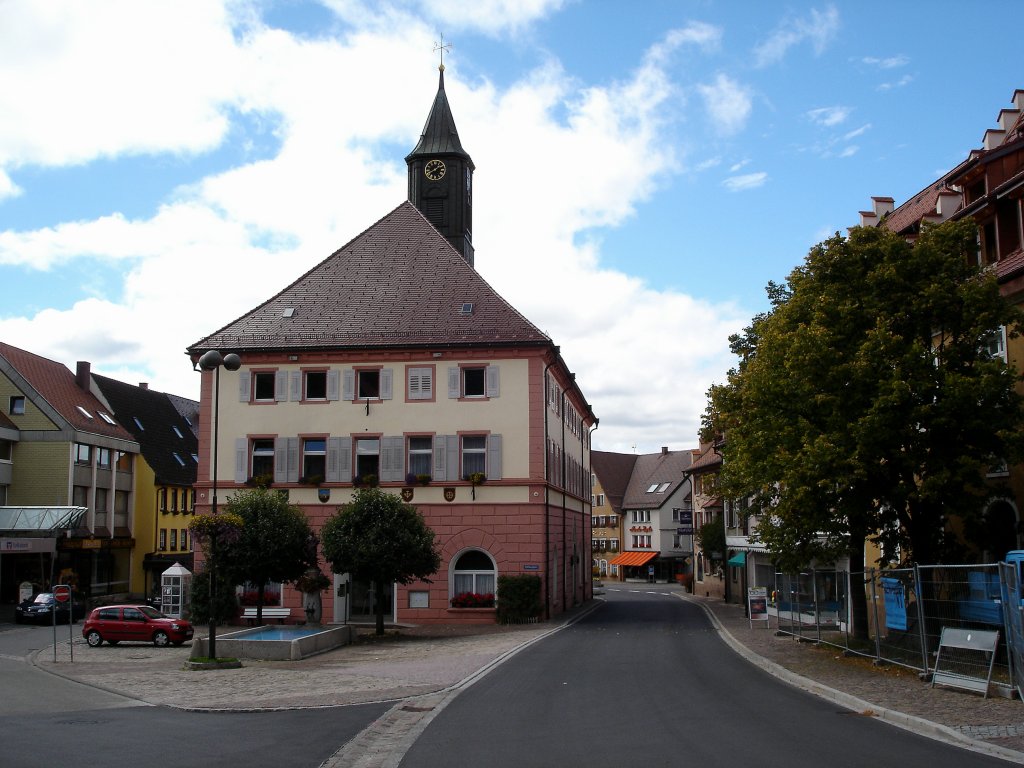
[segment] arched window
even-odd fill
[[[496,594],[496,568],[491,558],[486,552],[479,550],[467,550],[457,557],[452,567],[452,597],[466,593],[485,594]]]

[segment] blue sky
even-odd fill
[[[5,0],[0,15],[0,339],[69,365],[88,359],[98,373],[197,398],[198,381],[183,349],[267,298],[402,202],[406,191],[404,156],[414,145],[437,88],[437,39],[449,41],[444,81],[463,144],[475,159],[477,268],[492,285],[557,342],[601,422],[594,444],[603,450],[646,451],[694,446],[706,389],[732,366],[726,338],[765,308],[764,285],[784,279],[815,243],[854,224],[874,195],[906,200],[968,155],[1024,82],[1018,40],[1024,7],[1020,2],[750,2],[718,0],[615,2],[552,0],[401,1],[201,0],[168,4],[139,0],[36,3]]]

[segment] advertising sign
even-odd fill
[[[673,517],[678,520],[677,534],[682,535],[690,535],[694,534],[693,519],[693,509],[673,508]]]
[[[907,622],[905,592],[905,587],[899,579],[883,577],[881,581],[884,595],[884,602],[886,618],[884,623],[888,629],[907,630]]]
[[[767,587],[749,587],[747,591],[748,593],[748,616],[751,626],[754,621],[762,621],[769,622],[769,618],[767,602]]]

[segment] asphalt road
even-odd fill
[[[752,765],[762,768],[831,768],[894,765],[909,768],[1004,766],[1003,761],[925,738],[843,709],[786,685],[739,657],[718,638],[700,607],[667,595],[639,591],[607,594],[606,604],[574,625],[520,652],[463,692],[438,713],[407,752],[400,768],[483,766],[490,768],[534,768],[584,765],[645,766],[719,766]]]
[[[180,768],[219,766],[242,766],[256,768],[319,766],[341,746],[389,708],[390,704],[372,704],[337,708],[257,713],[197,713],[150,705],[57,677],[27,664],[24,659],[32,650],[49,647],[53,640],[52,628],[5,625],[0,633],[0,765],[4,768],[52,768],[64,766],[112,767],[165,765]],[[66,640],[68,627],[58,627],[59,639]]]

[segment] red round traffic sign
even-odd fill
[[[71,596],[71,591],[69,586],[65,585],[56,585],[53,593],[56,601],[63,603],[69,601]]]

